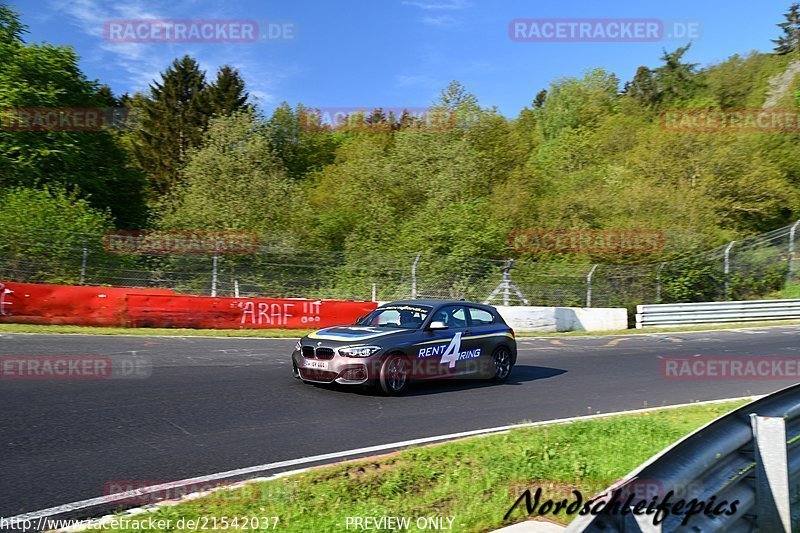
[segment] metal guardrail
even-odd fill
[[[685,501],[712,502],[712,512],[695,514],[683,525],[685,514],[668,513],[662,523],[654,525],[653,514],[616,513],[579,516],[568,525],[566,532],[622,531],[629,532],[680,531],[714,532],[745,531],[798,531],[800,524],[800,385],[794,385],[746,405],[713,421],[660,453],[636,469],[600,496],[598,501],[612,501],[612,491],[640,495],[635,501],[657,497],[661,502],[668,491],[673,491],[672,504],[681,499]],[[730,502],[738,500],[735,512],[715,514],[713,508],[726,500],[731,511]]]
[[[691,325],[692,324],[719,324],[740,322],[800,319],[800,299],[783,299],[779,300],[763,300],[672,304],[638,305],[636,316],[636,327]]]

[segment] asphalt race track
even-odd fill
[[[93,355],[135,354],[152,362],[152,373],[148,378],[91,380],[1,379],[0,388],[0,516],[8,517],[104,495],[106,485],[117,480],[144,480],[154,484],[267,463],[412,439],[516,423],[688,402],[769,393],[789,385],[793,381],[673,380],[661,376],[659,356],[800,356],[800,326],[729,331],[655,334],[643,336],[520,339],[520,357],[507,385],[465,381],[418,385],[406,397],[388,398],[355,389],[316,387],[292,379],[289,355],[295,339],[241,339],[60,335],[0,335],[0,356]]]

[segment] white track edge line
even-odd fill
[[[35,520],[69,512],[115,502],[163,490],[175,489],[188,485],[217,481],[238,476],[267,471],[282,467],[293,466],[373,452],[387,451],[417,445],[481,435],[506,432],[513,429],[552,425],[630,414],[637,414],[654,411],[743,400],[755,400],[764,396],[760,395],[711,400],[631,410],[563,418],[544,421],[530,422],[421,438],[330,453],[248,467],[151,486],[115,494],[78,501],[7,518],[4,520],[13,521]]]

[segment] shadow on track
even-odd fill
[[[466,378],[455,378],[415,382],[411,384],[408,390],[403,396],[417,396],[474,389],[520,385],[532,381],[554,377],[568,372],[563,369],[530,365],[515,365],[508,380],[504,383],[495,383],[486,379]],[[334,384],[315,384],[314,386],[334,391],[369,396],[386,396],[376,389],[356,386],[342,386]]]

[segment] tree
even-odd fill
[[[12,273],[14,264],[35,265],[35,269],[26,268],[16,271],[17,281],[22,281],[18,276],[25,276],[24,280],[31,282],[64,283],[76,283],[80,280],[82,249],[88,248],[89,253],[102,252],[103,244],[101,238],[90,238],[88,234],[101,235],[113,229],[112,219],[108,212],[94,208],[74,190],[69,191],[62,185],[45,185],[40,188],[13,187],[0,191],[0,251],[5,265],[12,265]]]
[[[364,123],[367,128],[375,130],[390,130],[390,122],[387,122],[388,119],[386,114],[382,108],[374,108],[368,115],[367,113],[364,119]]]
[[[541,109],[536,110],[539,126],[544,137],[553,138],[564,130],[584,126],[592,127],[602,116],[614,112],[616,104],[618,88],[618,80],[614,75],[601,69],[595,69],[587,72],[582,79],[567,77],[552,83],[544,104]]]
[[[102,102],[104,106],[109,107],[117,107],[121,106],[120,101],[115,97],[111,88],[107,85],[101,85],[98,90],[98,99]]]
[[[186,165],[181,171],[183,179],[173,190],[158,224],[165,229],[242,229],[258,231],[277,243],[286,237],[286,223],[293,211],[293,185],[275,154],[264,129],[250,110],[211,119],[202,147],[190,150]]]
[[[464,109],[474,108],[477,104],[477,97],[473,94],[467,91],[465,87],[459,82],[454,80],[450,82],[446,88],[441,91],[437,104],[447,108],[453,111]]]
[[[321,126],[319,122],[319,116],[312,110],[299,104],[294,110],[285,101],[275,109],[265,125],[265,131],[276,154],[291,177],[296,180],[302,180],[308,173],[322,169],[326,165],[334,161],[336,153],[337,142],[332,134]]]
[[[59,131],[46,128],[38,130],[3,128],[0,132],[0,189],[18,186],[37,188],[59,184],[87,199],[94,208],[111,211],[118,224],[124,227],[134,227],[142,223],[145,213],[142,175],[132,168],[127,154],[118,142],[118,135],[106,129]],[[0,108],[24,112],[30,108],[52,109],[67,115],[75,108],[102,108],[106,106],[108,94],[96,82],[88,80],[78,66],[79,59],[72,47],[43,44],[25,44],[20,37],[26,30],[19,22],[18,14],[0,5]]]
[[[684,54],[689,50],[691,43],[686,45],[677,49],[673,52],[667,52],[665,49],[661,59],[665,63],[654,71],[659,94],[661,98],[668,102],[672,102],[689,97],[697,84],[695,79],[697,63],[686,63],[682,62]]]
[[[437,128],[450,124],[463,127],[471,124],[477,119],[481,112],[477,97],[473,94],[467,91],[465,87],[458,81],[451,81],[446,88],[442,90],[439,97],[434,103],[432,109],[428,111],[430,115],[429,120],[436,123]]]
[[[223,65],[218,71],[216,81],[208,88],[210,108],[211,113],[217,115],[229,115],[237,111],[245,110],[248,106],[247,102],[249,95],[245,89],[245,83],[238,71],[227,65]]]
[[[547,95],[547,89],[542,89],[537,93],[532,106],[536,109],[541,109],[546,101]]]
[[[777,39],[772,40],[776,45],[774,49],[776,54],[785,55],[797,51],[800,44],[800,4],[795,3],[790,6],[788,13],[784,13],[785,21],[776,25],[782,29],[783,34]]]
[[[210,107],[204,73],[194,59],[187,55],[180,59],[176,59],[161,76],[161,81],[150,85],[150,94],[141,101],[139,128],[135,131],[134,150],[141,167],[146,171],[152,188],[157,195],[166,195],[178,181],[180,170],[184,166],[189,150],[200,144],[210,115]]]
[[[632,80],[626,84],[623,92],[636,100],[645,107],[650,107],[656,104],[658,100],[658,89],[652,71],[648,68],[644,66],[639,66]]]
[[[28,32],[28,28],[20,22],[18,14],[6,5],[0,3],[0,44],[23,44],[22,36]]]

